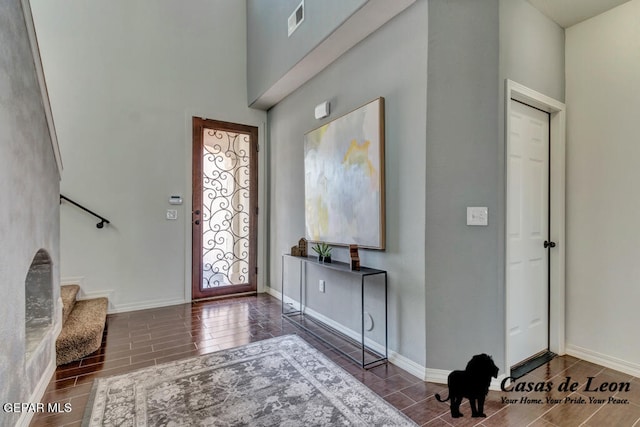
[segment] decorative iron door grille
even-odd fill
[[[251,128],[252,132],[247,132],[237,125],[200,119],[203,123],[198,131],[201,137],[198,143],[199,168],[196,168],[196,137],[194,140],[194,257],[196,252],[195,240],[199,240],[200,265],[198,269],[198,289],[196,293],[194,273],[194,297],[199,298],[237,292],[255,291],[255,217],[257,209],[255,202],[256,172],[253,158],[256,151],[257,128]],[[195,195],[197,183],[200,187]]]

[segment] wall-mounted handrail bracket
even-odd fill
[[[76,202],[61,194],[60,197],[60,202],[61,204],[63,200],[68,202],[79,208],[96,217],[101,220],[100,221],[100,222],[95,225],[99,229],[103,229],[105,224],[110,224],[110,221],[85,207]]]

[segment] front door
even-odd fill
[[[510,100],[510,132],[507,149],[507,306],[507,363],[511,367],[549,349],[549,260],[546,242],[549,238],[549,133],[550,117],[547,113],[517,101]]]
[[[240,293],[255,292],[257,288],[257,201],[257,163],[258,131],[255,127],[194,117],[193,122],[193,153],[192,260],[192,299],[198,299]]]

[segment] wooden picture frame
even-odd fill
[[[305,237],[312,242],[325,242],[336,245],[346,245],[355,244],[362,248],[383,250],[385,246],[385,216],[384,123],[384,98],[380,97],[305,134],[304,143],[305,187]]]

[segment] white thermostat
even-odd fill
[[[179,196],[170,196],[169,200],[169,204],[174,205],[181,205],[183,202],[182,198]]]
[[[476,226],[488,226],[488,207],[467,207],[467,225]]]
[[[320,119],[328,117],[330,113],[330,103],[325,101],[326,102],[321,103],[316,106],[314,111],[314,115],[316,119]]]

